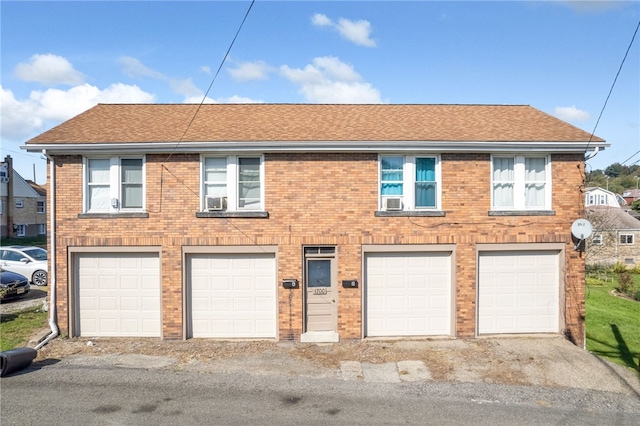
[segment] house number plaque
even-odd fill
[[[326,295],[327,293],[327,289],[325,288],[316,288],[313,290],[313,294],[316,295]]]

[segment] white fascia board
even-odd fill
[[[238,141],[192,142],[170,142],[103,143],[45,144],[31,144],[20,148],[32,152],[40,152],[44,150],[51,155],[82,155],[91,154],[95,155],[117,153],[130,154],[226,152],[258,152],[262,153],[277,152],[376,152],[387,151],[402,152],[407,151],[414,152],[418,151],[435,153],[452,152],[476,153],[481,152],[534,152],[563,153],[583,153],[587,150],[592,150],[598,147],[602,149],[611,145],[600,142],[542,142],[520,141],[493,142],[479,141],[314,141]]]

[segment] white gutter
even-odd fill
[[[33,349],[38,350],[59,335],[59,329],[56,323],[56,261],[55,213],[55,166],[53,157],[49,156],[45,150],[42,150],[42,154],[50,161],[50,204],[49,208],[50,216],[50,238],[49,257],[50,261],[49,282],[49,297],[50,301],[49,314],[49,325],[51,333]]]
[[[33,144],[20,147],[30,152],[40,152],[47,149],[51,154],[72,155],[123,153],[144,153],[148,154],[165,153],[245,152],[277,153],[288,152],[377,152],[384,151],[401,152],[405,151],[416,152],[485,152],[492,153],[496,152],[533,151],[537,152],[562,153],[585,152],[589,147],[604,148],[611,145],[606,143],[581,141],[547,142],[541,141],[431,141],[423,140],[399,141],[271,141],[220,141],[148,142],[104,143]]]

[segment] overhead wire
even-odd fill
[[[211,90],[218,76],[228,57],[230,52],[233,47],[238,36],[243,27],[246,20],[256,0],[252,0],[231,42],[221,62],[208,87],[196,109],[192,117],[175,147],[168,157],[165,161],[169,160],[180,144],[184,139],[187,133],[191,127],[202,106],[205,102],[209,93]]]
[[[640,27],[640,20],[639,20],[623,58],[614,79],[604,103],[594,127],[593,131],[591,133],[589,140],[585,149],[585,154],[588,149],[592,141],[601,118],[607,105],[609,99],[612,93],[624,64]]]
[[[585,155],[588,150],[595,135],[596,130],[602,117],[622,69],[633,44],[640,27],[640,20],[639,20],[624,55],[604,102],[600,112],[585,148]],[[584,173],[581,169],[580,171],[582,180],[581,190],[586,187],[587,176],[586,167],[586,161],[584,161],[585,167]],[[639,151],[630,157],[631,158],[636,155]],[[628,158],[625,162],[629,160]]]
[[[160,187],[160,201],[159,212],[162,211],[163,190],[164,174],[165,169],[175,177],[165,165],[171,158],[183,141],[196,118],[202,106],[205,102],[214,84],[232,49],[244,25],[256,0],[252,0],[242,20],[217,69],[209,85],[195,111],[180,138],[173,148],[173,149],[167,157],[161,164]],[[197,196],[197,192],[190,188],[187,189]]]

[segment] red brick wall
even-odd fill
[[[570,236],[570,225],[578,217],[582,204],[579,188],[583,180],[577,167],[583,163],[581,154],[552,156],[553,194],[552,207],[557,213],[552,216],[490,216],[490,154],[442,154],[442,208],[446,213],[446,217],[374,217],[378,202],[378,166],[376,154],[347,154],[319,153],[315,154],[265,154],[265,199],[269,218],[196,218],[200,203],[199,158],[196,154],[150,155],[146,157],[146,199],[149,218],[77,218],[82,211],[82,161],[80,157],[68,156],[56,158],[56,236],[58,319],[63,334],[68,332],[67,285],[67,247],[72,246],[156,246],[162,248],[162,301],[164,338],[183,338],[183,298],[182,247],[186,245],[278,245],[278,283],[285,278],[302,279],[302,247],[306,245],[337,245],[338,281],[356,279],[361,283],[358,289],[339,289],[338,329],[342,339],[362,337],[362,265],[361,246],[367,244],[455,244],[457,263],[455,267],[456,336],[475,336],[476,323],[476,268],[477,244],[520,243],[561,243],[566,245],[566,325],[569,333],[577,344],[582,344],[584,316],[584,261],[573,249]],[[279,285],[279,329],[281,339],[299,339],[302,328],[302,290],[283,290]]]

